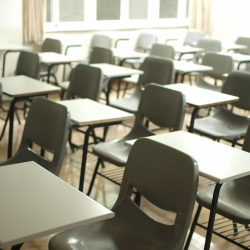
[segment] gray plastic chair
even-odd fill
[[[140,33],[136,41],[136,43],[134,49],[135,51],[140,52],[149,52],[151,49],[154,43],[156,43],[158,39],[156,34],[147,32],[144,32]],[[134,68],[137,68],[141,66],[142,60],[140,59],[128,59],[124,61],[129,64]],[[138,65],[140,66],[135,66]]]
[[[193,131],[196,133],[207,136],[215,140],[225,139],[231,142],[233,147],[237,142],[237,141],[245,136],[248,126],[250,122],[243,116],[237,114],[232,111],[232,109],[229,110],[226,106],[218,106],[213,114],[209,116],[195,120]],[[222,93],[238,96],[240,101],[232,103],[232,106],[238,108],[242,110],[250,110],[250,73],[245,72],[241,71],[232,71],[228,76],[222,89]],[[187,123],[187,127],[189,127],[191,123]]]
[[[72,71],[72,72],[69,83],[69,87],[67,93],[66,99],[73,99],[77,97],[80,98],[88,98],[97,101],[99,101],[100,91],[101,91],[103,78],[102,72],[99,68],[88,65],[82,64],[78,64]]]
[[[171,90],[160,85],[154,84],[149,84],[143,93],[140,102],[139,107],[133,127],[129,133],[123,138],[98,144],[93,147],[93,153],[98,156],[98,160],[89,188],[88,195],[89,195],[95,180],[96,174],[100,174],[98,170],[99,166],[102,161],[107,161],[119,167],[124,167],[127,161],[130,150],[131,149],[124,145],[125,141],[142,137],[153,135],[152,131],[148,129],[144,122],[145,119],[160,127],[170,128],[170,131],[174,131],[181,130],[185,113],[185,98],[181,92]],[[120,183],[114,180],[116,184]],[[104,174],[101,175],[105,178]],[[107,177],[109,179],[113,179],[108,177]]]
[[[246,45],[248,47],[245,49],[241,49],[237,51],[238,53],[246,55],[250,55],[250,37],[238,37],[236,41],[236,44],[242,45]],[[244,70],[249,72],[250,70],[250,64],[248,63],[244,63],[241,67],[240,65],[240,70]]]
[[[222,232],[226,230],[226,234],[223,234],[223,236],[227,235],[226,239],[233,243],[240,243],[238,237],[240,237],[239,232],[240,231],[247,236],[250,233],[241,229],[240,228],[238,232],[237,223],[241,224],[246,225],[250,224],[250,213],[249,215],[250,207],[249,193],[250,191],[250,176],[245,177],[226,182],[221,187],[219,196],[218,200],[217,209],[216,213],[231,220],[232,220],[233,224],[229,228],[227,224],[227,228],[221,229]],[[196,224],[199,218],[200,213],[203,207],[210,209],[215,186],[214,184],[209,186],[202,189],[198,192],[197,201],[199,204],[196,214],[195,218],[196,218],[193,222],[192,229],[189,235],[186,247],[185,249],[188,249]],[[242,150],[250,153],[250,127],[248,127],[243,146]],[[234,233],[234,237],[230,237],[232,233]],[[246,226],[246,230],[250,227]],[[243,243],[245,238],[242,238]],[[231,232],[229,231],[231,228]],[[247,248],[241,247],[247,249]]]
[[[67,100],[71,99],[80,98],[87,98],[95,101],[99,101],[100,94],[103,86],[103,77],[101,69],[99,68],[84,64],[78,64],[72,71],[71,77],[70,78],[70,82],[66,98]],[[77,132],[85,133],[85,132],[82,128],[86,126],[79,126],[72,123],[71,126],[69,138],[69,142],[72,152],[75,148],[79,148],[83,145],[77,145],[72,142],[72,137],[71,139],[72,131],[73,129],[79,131]],[[99,139],[98,138],[94,136],[95,139]]]
[[[68,88],[66,99],[68,100],[78,98],[87,98],[95,101],[99,101],[100,95],[103,85],[103,77],[102,72],[99,68],[93,67],[89,65],[83,64],[78,64],[72,71],[70,79],[69,90]],[[72,122],[71,126],[69,138],[69,144],[71,148],[72,152],[77,149],[83,146],[81,145],[77,145],[72,142],[71,134],[73,130],[77,131],[81,133],[85,133],[86,132],[82,129],[86,126],[79,126],[73,123]],[[93,131],[93,136],[95,140],[101,139],[96,137]],[[105,139],[105,133],[104,136]]]
[[[92,51],[90,55],[89,62],[89,64],[98,63],[104,63],[113,64],[113,51],[111,49],[107,48],[97,47],[93,47]]]
[[[196,46],[198,40],[203,38],[204,37],[204,33],[203,31],[195,30],[188,30],[186,33],[183,44],[184,46],[188,45],[189,46]]]
[[[150,51],[150,56],[153,57],[158,57],[163,58],[174,59],[175,55],[175,51],[173,46],[164,44],[154,43],[156,44],[153,44],[152,48]],[[137,84],[139,77],[139,75],[133,75],[130,77],[123,78],[123,82],[124,80],[126,83],[126,85],[124,89],[123,98],[125,95],[129,84],[133,84],[133,85]],[[142,59],[141,62],[142,63],[144,59]],[[118,95],[119,97],[119,92]]]
[[[199,74],[197,79],[195,83],[195,86],[219,92],[221,92],[223,86],[213,85],[204,79],[204,76],[208,76],[214,79],[215,84],[217,80],[223,80],[223,82],[226,78],[226,75],[233,71],[234,69],[234,62],[233,58],[229,55],[220,54],[220,53],[207,52],[204,56],[202,60],[202,65],[210,66],[214,69],[210,72],[202,73]]]
[[[41,52],[53,52],[61,54],[62,52],[62,45],[61,41],[56,39],[46,38],[43,43],[42,45]],[[41,78],[49,76],[48,75],[48,65],[42,63],[41,66],[40,72],[40,76]],[[57,75],[55,75],[58,69],[58,66],[53,66],[50,72],[50,75],[54,78],[56,85],[58,82],[56,76]]]
[[[140,99],[143,91],[142,88],[150,83],[154,83],[164,85],[173,83],[174,75],[174,64],[172,59],[166,59],[154,57],[146,57],[140,69],[145,72],[140,76],[136,88],[133,94],[129,97],[119,99],[112,101],[110,101],[109,105],[116,108],[129,112],[134,113],[138,110]]]
[[[188,30],[186,33],[185,38],[184,36],[183,46],[188,46],[195,47],[197,46],[197,42],[198,40],[203,38],[204,37],[204,33],[203,31],[195,30]],[[185,54],[181,56],[182,61],[183,60],[190,61],[194,60],[194,54]],[[179,60],[179,55],[177,55],[176,60]]]
[[[121,188],[118,199],[112,209],[115,213],[115,217],[111,219],[66,231],[51,238],[49,245],[49,250],[78,250],[88,249],[125,250],[174,249],[172,250],[182,249],[185,240],[193,209],[196,196],[198,181],[198,169],[197,164],[193,158],[175,149],[146,138],[140,138],[133,146],[127,163]],[[133,188],[135,188],[148,200],[157,207],[165,211],[172,211],[176,213],[176,219],[173,225],[169,225],[156,221],[140,209],[131,199]]]
[[[204,55],[205,54],[209,52],[221,52],[222,48],[222,45],[220,40],[208,38],[202,38],[198,40],[197,41],[197,45],[195,45],[199,48],[202,48],[206,51],[201,53],[197,53],[194,55],[193,62],[195,63],[199,63],[202,59]]]
[[[157,35],[153,33],[145,32],[141,32],[143,33],[140,33],[137,39],[135,50],[145,52],[151,49],[153,44],[157,42]]]
[[[89,64],[100,63],[107,63],[112,64],[113,62],[113,53],[111,49],[104,48],[100,47],[94,47],[90,55],[90,59]],[[62,100],[64,96],[66,91],[68,90],[70,83],[70,81],[66,81],[64,82],[58,83],[59,87],[62,87],[61,98]],[[74,70],[73,68],[69,76],[70,80]],[[81,73],[84,75],[80,76],[79,74],[79,77],[84,77],[85,72]],[[84,67],[81,66],[80,68],[84,69]],[[86,67],[85,67],[86,70],[88,68]],[[89,97],[84,97],[87,98]],[[99,96],[98,99],[99,101]]]
[[[175,55],[175,51],[174,47],[170,45],[164,44],[154,43],[156,44],[153,44],[151,49],[150,52],[150,56],[155,56],[165,58],[169,58],[174,59]]]
[[[90,49],[91,50],[95,47],[100,47],[110,49],[112,45],[112,40],[109,36],[102,34],[94,34],[91,40]]]
[[[250,37],[238,37],[235,43],[241,45],[246,45],[247,47],[246,49],[242,49],[238,50],[238,54],[239,53],[247,55],[250,55]]]
[[[49,171],[53,173],[58,176],[60,172],[61,167],[65,152],[66,145],[68,137],[70,124],[70,115],[68,109],[64,106],[56,103],[45,98],[36,98],[32,102],[24,128],[22,137],[20,145],[16,153],[9,159],[7,161],[1,162],[0,166],[13,164],[28,161],[33,161],[37,163]],[[53,154],[53,156],[50,160],[42,156],[31,149],[31,144],[37,145],[41,148],[42,154],[44,156],[44,151]]]

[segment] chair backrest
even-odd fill
[[[50,52],[61,53],[62,51],[62,46],[61,41],[56,39],[46,38],[43,43],[42,45],[41,52]]]
[[[175,51],[173,47],[174,46],[164,44],[154,43],[150,51],[150,55],[152,56],[156,56],[161,57],[174,59],[175,55]]]
[[[246,45],[248,47],[245,49],[241,49],[237,51],[242,54],[250,55],[250,37],[238,37],[236,41],[236,44],[242,45]]]
[[[90,47],[90,51],[95,47],[99,47],[106,48],[110,49],[112,45],[112,40],[109,36],[102,34],[94,34],[91,41]]]
[[[136,114],[136,118],[135,122],[134,127],[139,126],[144,126],[143,120],[146,118],[151,122],[160,127],[171,128],[172,131],[182,130],[185,113],[185,108],[186,102],[185,98],[181,92],[169,89],[163,86],[156,84],[151,83],[147,86],[143,92],[140,101],[137,113]]]
[[[174,64],[172,59],[154,57],[150,56],[146,57],[142,64],[140,68],[140,70],[144,71],[144,74],[140,75],[137,86],[139,86],[140,87],[150,83],[156,83],[162,85],[170,84],[173,83],[174,79],[174,72],[175,74]]]
[[[15,75],[24,75],[32,78],[37,79],[39,78],[40,66],[40,59],[38,54],[30,52],[25,51],[21,51],[18,58],[17,65],[15,71]]]
[[[183,45],[196,46],[198,40],[204,37],[204,33],[203,31],[193,30],[188,30],[184,39]]]
[[[137,40],[135,50],[140,51],[140,50],[145,51],[150,50],[153,44],[157,42],[157,35],[153,33],[149,33],[143,32],[144,33],[140,33]]]
[[[213,70],[209,72],[208,72],[205,74],[216,79],[221,79],[221,80],[225,79],[225,76],[222,75],[227,74],[233,71],[234,69],[234,63],[233,58],[229,55],[222,54],[218,53],[208,52],[203,56],[202,63],[202,65],[204,65],[213,67]]]
[[[70,78],[70,82],[69,87],[67,91],[67,94],[66,99],[71,99],[77,97],[75,96],[82,98],[88,98],[99,102],[99,98],[102,87],[102,83],[103,79],[102,72],[99,68],[84,64],[78,64],[72,71]]]
[[[113,54],[112,50],[108,48],[98,47],[93,47],[92,51],[91,51],[89,60],[89,64],[96,63],[104,63],[113,64]]]
[[[220,52],[222,48],[221,41],[219,40],[207,38],[202,38],[198,40],[197,41],[197,47],[205,49],[206,52]]]
[[[70,126],[70,114],[67,108],[62,105],[44,98],[35,98],[32,103],[26,120],[20,145],[18,150],[15,155],[5,162],[1,163],[1,165],[7,165],[20,162],[33,161],[37,163],[49,171],[58,176],[60,172],[68,138]],[[42,156],[37,152],[31,148],[31,144],[35,149],[35,145],[45,151],[45,157]],[[48,152],[53,155],[47,157],[46,152]]]
[[[158,232],[159,238],[157,239],[156,246],[161,245],[161,249],[167,249],[170,247],[163,244],[167,241],[169,245],[169,237],[167,228],[172,227],[173,231],[171,249],[182,249],[190,222],[196,197],[199,173],[196,161],[190,156],[186,154],[168,146],[152,140],[148,138],[140,138],[135,143],[132,148],[126,165],[123,179],[118,199],[112,210],[116,213],[116,216],[121,216],[134,217],[140,219],[141,227]],[[133,191],[133,186],[144,197],[155,206],[166,211],[174,211],[176,214],[176,219],[174,225],[165,225],[151,219],[135,205],[131,198]],[[137,232],[136,238],[143,239],[143,232]],[[153,237],[151,240],[154,241]]]
[[[222,89],[222,92],[228,94],[232,95],[237,96],[239,97],[239,101],[232,103],[232,105],[241,109],[248,110],[250,110],[250,94],[249,96],[250,90],[250,73],[242,71],[234,71],[230,73],[229,73],[228,77],[227,77]]]

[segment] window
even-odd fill
[[[97,0],[97,20],[119,20],[120,18],[120,0]]]
[[[178,2],[175,0],[160,0],[159,17],[160,18],[177,18],[178,10]]]
[[[119,29],[161,27],[171,27],[181,25],[187,25],[188,1],[190,0],[69,0],[46,0],[46,23],[45,27],[46,31],[84,30]]]
[[[130,0],[129,3],[129,19],[147,19],[148,15],[148,1],[146,0]]]

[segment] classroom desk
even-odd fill
[[[186,54],[192,54],[205,52],[205,49],[204,48],[200,48],[189,46],[174,46],[175,52],[177,54],[179,54],[179,56],[178,60],[181,60],[181,57]]]
[[[213,68],[209,66],[197,64],[195,64],[191,62],[180,61],[174,60],[174,64],[176,72],[176,81],[178,76],[177,75],[178,73],[182,74],[181,83],[185,82],[184,81],[184,78],[186,74],[194,73],[209,72],[213,70]]]
[[[94,128],[120,124],[122,121],[131,119],[135,118],[133,114],[99,103],[89,99],[76,99],[72,100],[68,100],[62,101],[57,102],[66,106],[70,110],[71,116],[71,121],[77,125],[80,126],[86,125],[88,128],[85,134],[82,159],[80,177],[79,186],[79,190],[83,192],[83,188],[85,172],[87,157],[87,153],[90,133],[94,130]]]
[[[122,49],[114,48],[113,50],[112,48],[113,54],[113,56],[119,60],[119,65],[122,66],[124,62],[128,59],[143,59],[148,56],[149,56],[149,54],[141,52],[139,52],[131,50]]]
[[[104,76],[108,81],[107,87],[106,98],[107,106],[109,103],[109,97],[113,81],[116,79],[122,79],[120,78],[128,77],[132,75],[138,75],[143,74],[143,71],[135,69],[119,66],[114,65],[105,63],[98,63],[96,64],[90,64],[91,66],[100,68],[101,69]]]
[[[237,67],[237,71],[238,69],[239,71],[241,64],[247,63],[250,63],[250,55],[240,54],[240,53],[224,52],[217,52],[220,54],[224,55],[228,55],[232,57],[235,63],[238,63]]]
[[[5,69],[6,57],[8,53],[19,52],[23,50],[30,50],[33,48],[26,46],[25,46],[21,44],[0,44],[0,51],[3,52],[2,69],[2,77],[4,77],[5,73]]]
[[[11,97],[13,97],[8,113],[8,115],[6,119],[9,119],[9,127],[8,150],[8,157],[9,159],[12,155],[12,150],[13,130],[13,123],[14,117],[15,105],[18,100],[24,100],[30,97],[32,97],[44,95],[52,93],[56,93],[61,91],[61,88],[47,84],[38,80],[25,76],[21,75],[17,75],[19,76],[5,77],[1,79],[3,93]]]
[[[78,58],[76,58],[69,56],[53,52],[42,52],[40,53],[39,54],[39,58],[40,56],[41,63],[48,65],[48,70],[47,83],[49,83],[50,73],[53,66],[58,65],[63,65],[80,62],[82,61]]]
[[[239,100],[239,97],[226,94],[209,90],[183,84],[173,84],[169,85],[165,85],[166,88],[168,88],[182,92],[185,96],[186,100],[186,102],[189,106],[194,107],[194,109],[192,113],[190,125],[189,130],[189,132],[193,132],[193,129],[196,115],[198,111],[202,108],[211,107],[230,103],[235,102]]]
[[[243,49],[247,49],[247,46],[246,45],[242,45],[233,43],[223,43],[222,45],[222,49],[223,49],[227,51],[232,51],[230,50],[234,51],[237,51]]]
[[[2,249],[28,241],[33,239],[60,232],[69,229],[107,219],[114,217],[114,213],[71,186],[56,176],[34,162],[27,162],[0,167],[0,198],[1,202],[0,217],[0,248]]]
[[[212,236],[214,221],[219,193],[223,183],[232,180],[246,176],[250,174],[250,168],[249,164],[250,160],[250,154],[241,150],[196,135],[183,131],[177,131],[169,133],[151,136],[149,138],[177,149],[195,158],[198,164],[200,177],[202,176],[216,183],[216,185],[213,197],[212,206],[210,212],[208,227],[204,249],[210,249],[210,245]],[[125,142],[127,146],[132,146],[135,140]]]

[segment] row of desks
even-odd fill
[[[88,125],[88,130],[85,137],[83,154],[82,158],[80,178],[79,186],[79,190],[83,191],[84,176],[87,157],[87,153],[89,134],[95,127],[99,127],[117,124],[127,119],[132,119],[133,115],[87,99],[80,100],[62,101],[60,103],[66,106],[70,109],[72,121],[79,125]],[[14,117],[14,108],[17,100],[24,99],[29,97],[42,95],[52,93],[59,92],[60,88],[31,79],[24,76],[16,76],[12,77],[2,78],[3,92],[4,93],[14,98],[9,111],[10,127],[9,132],[8,157],[10,157],[12,153],[13,119]],[[198,110],[203,107],[209,107],[232,102],[238,100],[238,97],[231,96],[202,89],[181,84],[166,85],[166,87],[178,90],[185,94],[187,103],[191,106],[195,107],[191,120],[190,132],[195,120],[195,115]],[[221,185],[225,181],[241,177],[249,174],[250,169],[248,170],[244,164],[239,167],[239,162],[237,162],[238,166],[234,172],[228,172],[228,177],[226,178],[217,175],[217,167],[215,173],[203,175],[206,177],[216,182]],[[223,150],[230,152],[231,157],[230,159],[235,161],[238,160],[238,155],[237,150],[224,145],[220,144]],[[201,169],[205,168],[204,162],[206,158],[206,163],[216,164],[216,162],[210,162],[211,158],[204,156],[203,160],[197,159],[201,175],[204,171]],[[194,142],[196,146],[192,146],[191,148],[200,147],[201,143],[198,139],[188,139],[186,146],[188,149]],[[219,157],[219,165],[224,164],[224,170],[227,169],[227,161],[224,161],[224,157]],[[204,142],[205,146],[210,148],[210,141],[203,138]],[[196,158],[196,150],[188,152]],[[248,153],[244,157],[246,163],[250,159]],[[79,112],[82,105],[84,112]],[[211,241],[211,236],[208,236],[207,240]],[[183,139],[179,138],[177,141],[182,142]],[[206,249],[209,249],[208,244],[206,244]],[[21,242],[27,240],[24,237]],[[174,143],[173,146],[178,148]],[[0,247],[4,247],[1,244]]]

